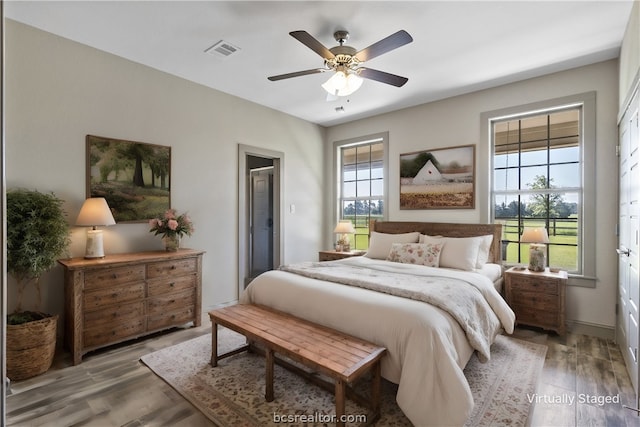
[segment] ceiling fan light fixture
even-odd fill
[[[336,71],[322,86],[328,93],[334,95],[338,95],[338,93],[346,84],[346,77],[343,71]]]
[[[347,96],[352,94],[359,89],[363,82],[363,79],[355,73],[351,72],[346,74],[342,71],[336,71],[334,75],[321,86],[330,94],[338,96]]]

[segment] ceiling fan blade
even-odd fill
[[[289,73],[273,76],[268,77],[268,80],[272,81],[276,81],[290,78],[313,74],[320,73],[327,71],[327,69],[324,69],[320,68],[318,69],[312,69],[295,72]]]
[[[377,70],[368,68],[360,68],[358,73],[361,77],[377,81],[399,87],[403,86],[408,80],[407,78]]]
[[[409,43],[413,41],[413,39],[405,30],[401,30],[387,37],[356,53],[355,56],[359,61],[364,62]]]
[[[327,48],[307,32],[303,30],[299,30],[288,33],[299,41],[325,59],[331,59],[336,56]]]

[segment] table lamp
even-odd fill
[[[545,270],[546,266],[546,248],[545,244],[550,242],[549,240],[546,228],[542,227],[525,227],[521,236],[520,241],[522,243],[530,243],[529,252],[529,263],[528,270],[536,272],[541,272]]]
[[[348,234],[352,234],[356,232],[351,221],[349,220],[340,220],[334,230],[334,233],[341,235],[338,239],[336,249],[338,251],[344,251],[346,252],[350,251],[350,245],[349,238]]]
[[[102,230],[97,229],[97,226],[107,226],[116,224],[108,204],[104,198],[87,198],[84,203],[76,220],[76,226],[82,226],[93,227],[87,230],[86,248],[85,253],[85,258],[89,259],[98,258],[104,258],[103,237]]]

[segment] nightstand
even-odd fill
[[[522,267],[512,267],[505,272],[505,293],[506,301],[515,312],[517,323],[533,326],[555,331],[560,335],[565,335],[565,294],[568,275],[566,271],[551,272],[548,268],[543,272],[534,272]]]
[[[330,261],[342,259],[357,256],[361,256],[365,254],[365,251],[357,251],[341,252],[333,250],[326,251],[319,251],[319,261]]]

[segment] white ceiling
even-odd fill
[[[617,57],[633,0],[579,1],[375,1],[371,2],[291,1],[276,2],[212,1],[42,1],[5,1],[5,15],[9,18],[198,83],[325,126],[333,125],[377,114]],[[305,30],[327,47],[336,46],[333,34],[338,29],[347,29],[351,36],[347,44],[360,50],[402,28],[412,35],[414,42],[366,62],[368,67],[408,77],[408,83],[400,89],[368,79],[354,95],[329,102],[320,85],[330,77],[325,73],[272,82],[267,80],[268,76],[322,67],[322,58],[289,35],[292,30]],[[224,40],[240,48],[240,52],[224,59],[203,52],[220,40]],[[334,110],[339,106],[345,107],[342,114]]]

